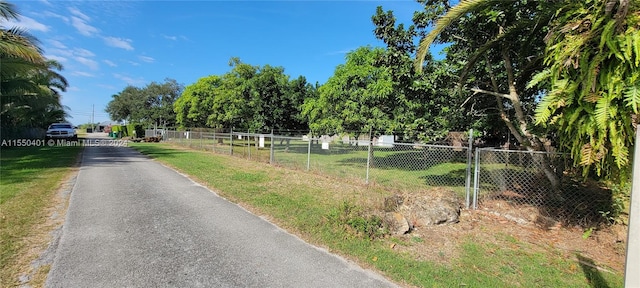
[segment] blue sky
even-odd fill
[[[71,86],[63,94],[62,103],[69,107],[70,121],[77,125],[89,122],[94,105],[96,123],[110,119],[104,110],[110,99],[128,85],[142,87],[153,81],[162,82],[169,77],[186,86],[205,76],[229,72],[228,60],[232,57],[239,57],[243,62],[256,65],[282,66],[292,78],[303,74],[310,83],[324,83],[333,73],[336,66],[344,62],[345,53],[364,45],[381,46],[382,42],[374,37],[371,19],[378,5],[393,11],[399,23],[411,24],[412,13],[422,7],[414,1],[138,1],[13,1],[22,17],[20,22],[2,24],[7,27],[21,26],[39,39],[46,57],[60,61],[65,68],[62,72]]]

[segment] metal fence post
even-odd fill
[[[373,142],[372,136],[372,128],[370,128],[368,148],[367,159],[366,173],[365,184],[369,184],[369,177],[370,167],[371,161],[374,159],[371,159]]]
[[[231,129],[229,137],[230,143],[230,148],[229,155],[233,155],[233,130]]]
[[[309,137],[308,146],[307,160],[307,164],[306,171],[309,171],[310,169],[310,161],[311,149],[312,137]]]
[[[466,180],[465,186],[466,198],[466,208],[469,209],[470,205],[470,196],[471,174],[472,159],[473,135],[473,129],[469,129],[469,137],[467,153],[467,157]]]
[[[479,154],[480,148],[476,148],[475,153],[475,164],[474,181],[473,202],[473,210],[477,209],[477,202],[479,190],[479,177],[480,173],[479,158]]]
[[[270,164],[273,165],[274,163],[274,139],[273,128],[271,131],[270,140],[271,138],[270,145]]]
[[[214,129],[213,135],[212,150],[214,152],[216,152],[215,147],[216,149],[216,133]]]

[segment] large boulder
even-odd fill
[[[409,229],[417,227],[455,223],[459,222],[459,218],[461,207],[461,202],[454,192],[442,189],[435,189],[423,194],[415,194],[395,195],[385,199],[385,217],[392,233],[397,234],[404,234],[403,222],[396,214],[400,214],[405,221],[408,221]]]
[[[384,218],[384,222],[386,223],[390,233],[394,235],[400,235],[405,234],[409,232],[411,228],[406,218],[401,214],[397,212],[386,212]]]

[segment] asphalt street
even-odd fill
[[[267,221],[228,201],[184,176],[126,147],[96,146],[85,148],[79,173],[70,198],[69,207],[55,254],[53,264],[46,282],[46,287],[392,287],[396,285],[373,272],[362,268],[324,250],[308,244]]]

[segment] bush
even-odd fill
[[[366,238],[371,240],[383,237],[388,234],[388,229],[385,229],[383,220],[379,216],[373,215],[366,215],[361,208],[349,202],[345,201],[337,208],[332,209],[328,218],[332,221],[337,223],[337,224],[346,226],[357,236]]]

